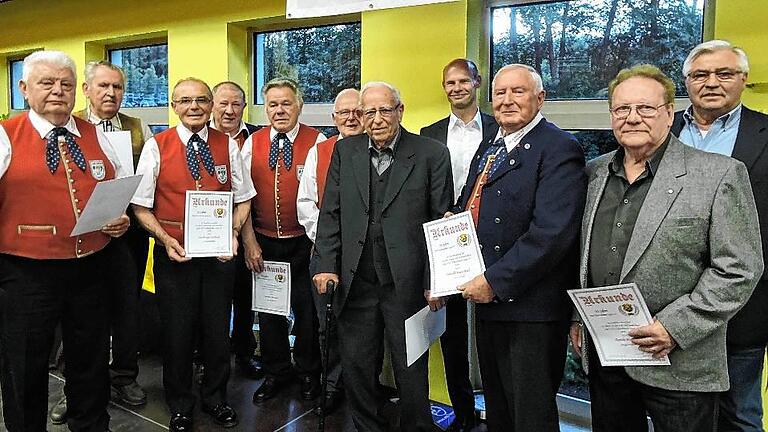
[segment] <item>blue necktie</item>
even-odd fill
[[[477,171],[481,173],[488,159],[491,155],[495,155],[495,158],[488,174],[489,179],[495,171],[500,167],[502,162],[506,159],[507,154],[506,146],[503,137],[500,137],[485,151],[478,167]]]
[[[60,160],[60,155],[58,147],[58,136],[64,136],[68,151],[74,162],[81,171],[85,171],[86,167],[85,160],[80,148],[74,139],[74,137],[65,127],[57,127],[52,130],[47,139],[46,152],[46,163],[51,173],[55,173],[58,167]]]
[[[214,172],[214,161],[208,145],[196,132],[190,139],[187,145],[186,152],[186,156],[188,168],[194,180],[200,180],[201,176],[199,168],[198,154],[207,172],[212,176]],[[197,143],[197,149],[195,149],[195,143]]]
[[[277,163],[280,150],[279,145],[281,140],[283,140],[283,146],[282,151],[284,164],[287,170],[290,170],[292,163],[292,144],[285,133],[278,133],[273,139],[270,146],[269,159],[269,165],[270,169],[275,169]]]

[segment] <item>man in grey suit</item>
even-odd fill
[[[571,326],[572,344],[583,352],[589,375],[593,431],[646,431],[648,413],[657,432],[712,431],[717,423],[718,392],[729,389],[725,347],[726,323],[747,301],[764,269],[756,208],[745,165],[741,161],[687,147],[670,133],[673,117],[674,83],[654,66],[642,65],[621,71],[608,87],[612,128],[621,148],[587,164],[589,186],[582,230],[581,286],[592,287],[636,282],[654,317],[654,323],[632,330],[629,334],[639,349],[657,357],[668,355],[671,365],[655,367],[602,367],[594,349],[584,344],[578,323]]]
[[[366,134],[344,139],[345,144],[335,147],[328,173],[315,246],[318,257],[317,273],[313,278],[319,293],[324,294],[328,280],[338,283],[334,301],[344,379],[354,423],[358,431],[383,432],[387,431],[387,420],[382,416],[376,376],[385,339],[391,352],[393,370],[400,397],[400,431],[431,431],[432,426],[428,396],[427,355],[423,356],[409,367],[406,363],[404,321],[427,304],[423,294],[429,285],[428,261],[422,223],[442,217],[452,204],[453,190],[449,151],[441,143],[412,134],[400,126],[404,108],[397,90],[389,84],[373,81],[361,89],[360,108]]]

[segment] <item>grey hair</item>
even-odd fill
[[[68,68],[76,78],[76,65],[70,56],[63,52],[51,50],[41,50],[32,53],[24,58],[23,62],[22,77],[22,81],[27,82],[34,66],[41,63],[51,64]]]
[[[523,69],[529,72],[534,83],[534,92],[538,93],[544,90],[542,78],[535,68],[528,65],[522,64],[509,64],[502,67],[498,70],[494,76],[492,83],[492,89],[494,89],[496,80],[498,76],[504,72],[511,70],[519,69]]]
[[[744,50],[731,44],[730,42],[723,40],[710,40],[702,43],[693,48],[688,55],[684,62],[682,71],[684,77],[687,77],[691,70],[691,65],[699,56],[721,50],[729,50],[738,56],[739,70],[746,74],[749,72],[749,65],[748,58]]]
[[[244,89],[240,85],[233,81],[224,81],[215,85],[212,89],[214,96],[220,88],[225,87],[231,87],[236,89],[241,95],[242,99],[245,104],[246,100],[246,95]]]
[[[399,90],[390,84],[386,82],[380,81],[371,81],[362,86],[360,93],[360,104],[362,104],[363,97],[366,91],[372,88],[379,87],[383,87],[388,89],[392,93],[396,106],[400,106],[402,102]]]
[[[101,60],[99,61],[92,61],[86,64],[84,71],[84,78],[86,83],[90,85],[93,80],[96,68],[101,67],[105,67],[109,69],[120,73],[123,84],[126,82],[126,77],[124,72],[121,68],[107,60]]]
[[[359,99],[360,91],[354,88],[347,88],[342,90],[337,94],[337,95],[334,100],[334,105],[338,104],[339,99],[345,95],[351,93],[353,93],[358,96],[358,100]]]
[[[297,102],[299,105],[303,105],[303,95],[301,90],[297,82],[291,79],[287,78],[274,78],[265,84],[262,89],[262,95],[266,100],[266,95],[269,90],[273,88],[288,88],[292,90],[296,97]]]

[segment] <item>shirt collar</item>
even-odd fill
[[[97,116],[91,109],[90,104],[86,107],[87,119],[92,124],[96,125],[100,124],[104,120],[108,120],[112,122],[114,128],[117,129],[122,130],[122,125],[120,121],[119,116],[117,113],[110,119],[102,119]]]
[[[236,137],[245,130],[247,134],[248,130],[247,127],[244,122],[245,121],[241,120],[239,128],[235,134],[230,137],[234,138]],[[213,129],[218,130],[219,130],[216,126],[214,121],[212,117],[209,121],[208,126]]]
[[[462,127],[469,127],[473,125],[478,129],[482,128],[481,127],[482,121],[479,108],[478,108],[474,117],[469,122],[465,124],[461,119],[452,112],[449,117],[448,129],[452,130],[457,124]]]
[[[717,118],[713,123],[721,122],[722,128],[724,129],[739,123],[743,106],[740,102],[733,110]],[[698,128],[698,126],[693,115],[693,107],[691,104],[683,113],[683,117],[686,125],[689,126],[693,125]]]
[[[667,135],[667,136],[664,142],[645,163],[645,168],[650,176],[655,176],[664,154],[670,141],[671,133]],[[619,173],[624,174],[624,160],[625,152],[623,147],[619,147],[609,165],[609,169],[612,174],[615,174]]]
[[[297,122],[293,129],[292,129],[286,133],[286,135],[288,139],[291,143],[295,142],[295,140],[299,132],[300,124],[300,122]],[[279,132],[274,129],[274,127],[270,127],[270,141],[274,140],[275,137]]]
[[[193,133],[180,122],[176,127],[177,133],[182,142],[186,145],[192,137]],[[207,142],[208,134],[208,127],[205,127],[196,133],[203,141]]]
[[[399,126],[397,132],[391,143],[385,147],[391,149],[393,156],[396,149],[399,139],[401,135],[401,129]],[[379,150],[373,143],[369,136],[368,145],[369,150],[372,149],[378,153],[381,153],[384,149]]]
[[[494,141],[494,142],[503,137],[508,152],[511,152],[514,147],[517,146],[525,135],[526,135],[544,119],[543,115],[539,111],[534,118],[519,131],[503,136],[503,130],[500,126]]]
[[[30,109],[28,114],[31,124],[40,135],[41,138],[45,138],[56,126],[51,123],[39,115],[34,110]],[[63,126],[71,133],[78,137],[82,136],[81,135],[76,125],[74,118],[70,115],[68,122]]]

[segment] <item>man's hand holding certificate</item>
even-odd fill
[[[473,221],[469,212],[463,212],[449,217],[429,222],[423,224],[428,252],[430,267],[430,283],[431,297],[435,298],[459,293],[458,286],[471,280],[485,271],[485,266],[480,249]]]
[[[665,355],[655,358],[650,350],[641,350],[637,343],[637,335],[628,334],[634,329],[649,326],[649,338],[655,325],[661,326],[661,323],[654,321],[637,286],[633,283],[613,286],[572,290],[567,291],[590,334],[602,366],[640,366],[669,365],[669,358]],[[661,350],[661,354],[667,353]]]
[[[252,289],[252,308],[254,311],[286,316],[290,316],[291,278],[291,274],[290,263],[268,261],[264,261],[263,269],[260,273],[253,272]]]
[[[234,241],[232,221],[233,213],[233,192],[221,192],[187,191],[185,206],[184,237],[186,257],[216,257],[233,256]]]

